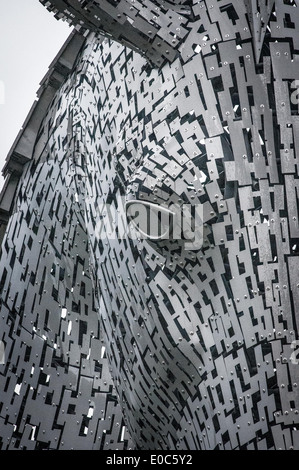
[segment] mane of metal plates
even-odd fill
[[[32,158],[24,167],[2,248],[0,275],[1,302],[0,323],[0,445],[2,449],[299,449],[299,363],[297,359],[299,306],[298,218],[299,168],[299,2],[295,0],[173,1],[105,0],[41,1],[53,12],[74,24],[86,38],[72,69],[47,110],[36,138]],[[168,238],[156,240],[119,234],[124,218],[124,200],[157,210],[188,207],[193,215],[200,208],[199,244]]]

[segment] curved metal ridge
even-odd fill
[[[73,31],[49,67],[49,70],[40,84],[40,88],[37,93],[37,99],[33,104],[31,109],[7,157],[3,172],[5,178],[5,182],[0,195],[0,244],[1,244],[6,226],[14,206],[17,186],[23,173],[24,167],[32,158],[35,144],[41,124],[57,91],[71,72],[85,39],[84,35],[78,31]]]

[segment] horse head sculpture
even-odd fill
[[[6,357],[1,369],[2,448],[187,449],[272,449],[299,448],[298,428],[298,362],[296,358],[299,301],[298,226],[298,43],[298,1],[178,1],[130,0],[102,1],[53,0],[41,2],[52,12],[76,26],[75,41],[81,41],[79,51],[68,50],[73,59],[72,67],[63,75],[67,53],[56,64],[56,72],[64,76],[36,132],[31,158],[25,162],[3,244],[0,276],[2,337]]]

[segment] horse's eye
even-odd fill
[[[168,209],[156,204],[151,203],[138,200],[133,200],[126,203],[126,214],[129,221],[137,231],[141,238],[148,239],[152,241],[158,241],[170,239],[172,236],[175,218],[176,214]]]
[[[172,205],[170,210],[158,204],[137,200],[126,201],[126,215],[130,225],[133,229],[138,238],[145,239],[151,242],[155,242],[157,246],[175,250],[180,246],[190,250],[197,250],[202,248],[203,242],[203,206],[199,205],[196,207],[180,206]]]

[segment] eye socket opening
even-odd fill
[[[159,205],[148,202],[137,200],[134,200],[126,202],[126,213],[128,221],[138,232],[141,238],[144,238],[153,241],[160,241],[170,239],[172,236],[175,219],[176,214],[172,211]]]
[[[158,246],[173,250],[177,249],[179,246],[186,250],[198,250],[202,248],[203,244],[203,206],[201,205],[192,208],[187,206],[172,206],[173,210],[149,202],[137,200],[126,201],[126,214],[129,224],[135,231],[134,236],[138,235],[138,238],[145,239],[149,242],[153,242]]]

